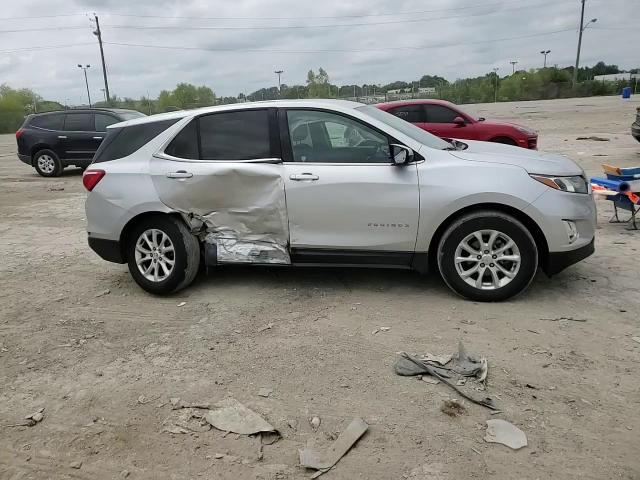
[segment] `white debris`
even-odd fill
[[[501,419],[486,420],[487,426],[486,434],[484,438],[485,441],[491,443],[499,443],[507,446],[515,450],[522,448],[528,445],[527,438],[524,432],[509,422]]]

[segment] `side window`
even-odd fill
[[[197,120],[193,120],[186,125],[170,143],[165,150],[165,153],[175,157],[187,159],[199,159],[197,131]]]
[[[69,131],[94,131],[95,126],[94,123],[94,115],[89,113],[67,113],[65,116],[64,130]]]
[[[355,120],[345,116],[329,112],[308,110],[288,110],[287,117],[294,162],[336,163],[390,163],[389,140],[387,136]]]
[[[246,110],[209,114],[198,119],[200,138],[200,158],[204,160],[226,160],[230,161],[268,158],[272,157],[269,132],[269,119],[267,110]]]
[[[454,123],[453,120],[460,115],[454,111],[446,107],[438,105],[426,105],[427,113],[427,123]]]
[[[95,130],[93,131],[100,132],[106,132],[108,126],[122,121],[111,115],[103,114],[95,114]]]
[[[51,130],[62,130],[64,119],[64,114],[47,114],[45,115],[37,116],[32,119],[30,123],[30,126]]]
[[[411,123],[418,123],[427,122],[426,117],[424,109],[422,105],[403,105],[405,106],[396,107],[389,110],[389,114],[390,113]]]

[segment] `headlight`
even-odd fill
[[[533,130],[523,126],[515,125],[515,128],[519,131],[527,135],[531,135],[530,136],[538,134],[537,133],[537,132]]]
[[[531,177],[536,180],[552,188],[566,192],[588,194],[588,186],[586,180],[583,176],[557,176],[559,177],[532,174]]]

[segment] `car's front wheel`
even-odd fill
[[[45,149],[37,152],[34,156],[33,165],[37,172],[44,177],[56,177],[60,175],[62,171],[62,166],[60,161],[56,154],[53,151]]]
[[[527,228],[513,216],[497,211],[480,211],[465,215],[453,222],[444,233],[439,244],[438,257],[438,266],[444,280],[451,289],[463,297],[478,301],[499,301],[507,299],[524,291],[534,278],[538,264],[538,251],[535,241]]]
[[[196,237],[191,233],[183,222],[176,218],[167,215],[147,218],[134,227],[128,236],[126,247],[126,254],[129,270],[135,281],[146,291],[156,294],[168,294],[186,287],[193,281],[198,271],[200,259],[199,243]]]

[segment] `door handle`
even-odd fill
[[[93,139],[100,140],[101,140],[104,138],[100,136],[94,136]]]
[[[319,176],[311,173],[303,173],[301,174],[294,174],[290,175],[290,179],[296,181],[315,181],[319,179]]]
[[[61,139],[67,139],[68,137],[63,135],[59,135],[58,138]]]
[[[189,178],[193,177],[193,173],[182,170],[179,171],[166,173],[166,177],[169,178],[174,178],[178,179],[183,178]]]

